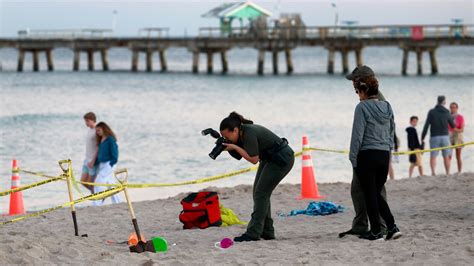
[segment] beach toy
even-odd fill
[[[11,193],[10,197],[10,201],[9,214],[10,216],[14,215],[25,214],[25,212],[23,200],[23,196],[21,191],[17,192]],[[20,177],[18,167],[17,160],[13,159],[12,162],[12,168],[11,185],[11,189],[14,189],[21,186],[20,181]]]
[[[317,199],[324,198],[324,196],[321,196],[318,191],[318,187],[315,178],[313,164],[310,152],[307,148],[310,148],[308,138],[307,136],[303,136],[303,143],[302,166],[302,170],[301,193],[301,197],[298,199]]]
[[[131,233],[129,236],[128,240],[127,242],[129,246],[133,246],[137,245],[139,241],[136,233]],[[141,239],[144,241],[146,241],[144,236],[145,235],[141,234]]]
[[[153,237],[151,240],[146,242],[146,251],[153,252],[166,252],[168,249],[168,245],[166,239],[165,239],[161,237]]]
[[[230,247],[234,244],[233,240],[229,238],[225,238],[223,239],[219,242],[217,242],[215,243],[215,247],[221,249],[226,249]]]

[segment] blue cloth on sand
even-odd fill
[[[302,214],[313,216],[320,216],[333,214],[343,212],[345,208],[341,205],[337,205],[331,202],[317,202],[313,201],[311,202],[310,202],[307,208],[303,210],[293,210],[288,214],[278,213],[279,216],[294,216]]]

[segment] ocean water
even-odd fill
[[[295,151],[301,150],[301,139],[304,134],[308,135],[312,146],[335,149],[349,149],[353,112],[358,100],[350,82],[339,74],[325,75],[327,56],[325,51],[319,48],[294,50],[295,74],[290,76],[283,74],[276,76],[271,74],[270,54],[266,59],[266,75],[262,77],[255,75],[257,53],[252,50],[232,50],[229,55],[229,75],[191,74],[191,54],[184,50],[171,50],[167,53],[169,73],[159,73],[157,54],[155,60],[156,73],[129,73],[131,53],[118,49],[110,51],[110,72],[71,72],[72,52],[63,49],[54,52],[56,72],[44,72],[45,60],[40,61],[43,72],[33,73],[29,56],[25,62],[25,73],[16,73],[16,51],[8,49],[0,50],[0,59],[3,69],[0,73],[0,190],[10,189],[11,159],[16,158],[22,168],[56,175],[60,173],[57,160],[72,159],[76,177],[80,175],[85,146],[84,137],[86,129],[81,116],[88,111],[94,111],[98,116],[98,120],[107,122],[117,134],[120,153],[118,168],[129,168],[131,183],[156,183],[185,181],[231,171],[250,166],[247,162],[234,160],[224,153],[215,162],[207,156],[214,145],[213,139],[201,135],[200,130],[210,127],[218,128],[221,119],[234,110],[288,139]],[[446,47],[438,50],[439,76],[415,76],[414,54],[410,58],[409,77],[400,77],[401,51],[395,48],[369,48],[364,51],[364,62],[373,67],[378,75],[381,90],[392,104],[396,116],[397,134],[401,140],[401,150],[407,150],[405,129],[411,115],[418,115],[421,119],[417,130],[420,134],[429,109],[434,106],[438,95],[446,95],[448,102],[457,101],[466,120],[465,141],[473,140],[474,49],[470,47]],[[312,152],[317,182],[350,182],[352,170],[346,155],[318,152]],[[130,190],[133,200],[162,198],[186,191],[195,191],[207,186],[233,186],[239,184],[252,184],[255,173],[253,172],[206,184],[178,187]],[[27,210],[36,210],[69,201],[65,182],[56,182],[23,192]],[[464,171],[474,171],[474,146],[463,150]],[[394,165],[397,179],[408,176],[408,156],[400,156],[400,163]],[[284,182],[300,183],[301,165],[299,159]],[[21,174],[21,183],[26,184],[43,180],[39,177]],[[8,210],[8,197],[0,197],[0,213]],[[424,154],[425,173],[429,173],[428,155]],[[220,72],[220,58],[215,57],[215,71]],[[429,69],[427,55],[423,67],[427,74]],[[202,55],[200,70],[205,71],[205,59]],[[444,173],[440,157],[437,172]],[[286,68],[280,57],[280,69],[283,73]],[[336,70],[340,71],[340,60],[337,56]],[[100,59],[96,57],[96,68],[100,68]],[[81,67],[86,68],[85,56]],[[143,57],[139,68],[144,69]],[[355,64],[352,56],[349,63]]]

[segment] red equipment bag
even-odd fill
[[[218,196],[217,192],[200,192],[196,193],[191,193],[181,201],[183,208],[179,216],[180,221],[184,224],[182,229],[190,229],[196,227],[204,229],[210,226],[220,226],[222,223]]]

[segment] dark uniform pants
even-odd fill
[[[369,231],[368,222],[368,216],[365,198],[360,181],[355,171],[353,171],[353,177],[351,185],[351,196],[354,207],[355,215],[352,225],[352,230],[355,232],[360,234]],[[381,195],[386,202],[386,194],[385,185],[382,188]],[[380,218],[382,230],[386,229],[385,223],[382,217]]]
[[[273,162],[261,161],[255,179],[253,189],[253,195],[254,207],[251,219],[248,225],[246,234],[253,238],[259,238],[263,235],[268,236],[274,236],[273,220],[271,216],[271,209],[270,198],[273,191],[283,178],[289,173],[293,166],[294,162],[294,156],[291,156],[290,161],[284,166],[280,166]]]

